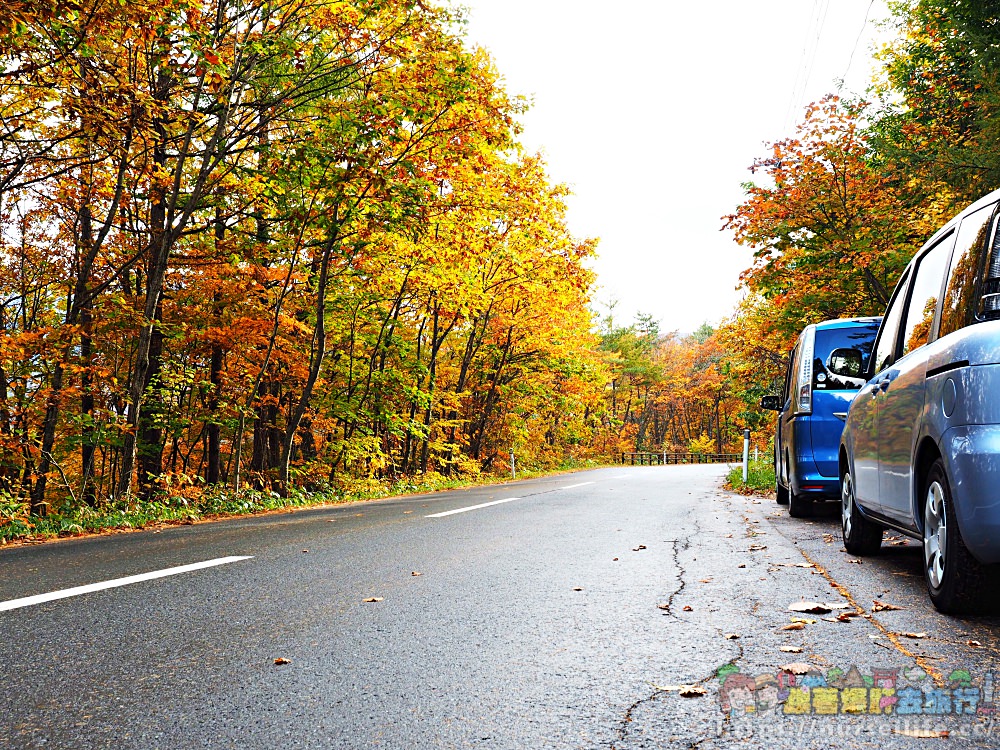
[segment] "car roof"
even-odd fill
[[[851,327],[877,326],[881,321],[881,316],[871,316],[867,317],[846,318],[824,321],[815,325],[817,330],[824,330]]]
[[[956,214],[929,237],[927,241],[922,244],[921,249],[916,252],[908,265],[912,265],[918,256],[922,255],[923,251],[932,245],[936,244],[938,240],[950,231],[954,229],[962,218],[967,215],[996,202],[1000,201],[1000,188],[983,196],[967,206]]]

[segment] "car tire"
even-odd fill
[[[776,481],[776,502],[780,505],[789,505],[789,490],[781,485],[780,481]]]
[[[854,555],[866,556],[877,555],[881,548],[884,527],[869,520],[861,514],[856,503],[852,476],[850,471],[846,471],[841,480],[841,506],[842,536],[844,545],[847,552]]]
[[[813,501],[807,497],[795,492],[790,486],[788,492],[788,507],[789,515],[794,518],[807,518],[812,516],[813,510]]]
[[[995,591],[995,568],[982,564],[972,556],[965,544],[958,525],[949,484],[943,461],[939,458],[932,465],[923,484],[923,551],[924,573],[929,595],[935,607],[944,614],[969,614],[995,611],[997,602]]]

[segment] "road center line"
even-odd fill
[[[565,490],[584,486],[594,484],[593,480],[588,482],[585,482],[577,484],[556,488],[559,490]]]
[[[520,499],[519,497],[512,497],[503,499],[480,504],[456,509],[425,516],[427,518],[439,518],[465,512],[500,504]]]
[[[97,591],[129,585],[135,583],[171,576],[253,558],[246,556],[230,556],[121,578],[55,591],[48,593],[0,602],[0,611],[6,611],[35,605],[51,601],[80,595]]]

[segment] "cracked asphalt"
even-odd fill
[[[977,680],[997,661],[997,619],[938,616],[924,594],[918,546],[900,539],[888,539],[883,556],[859,561],[842,551],[835,505],[808,521],[791,519],[773,500],[741,497],[720,489],[725,466],[611,468],[467,490],[0,550],[0,602],[221,557],[246,555],[252,559],[0,612],[0,634],[6,647],[0,687],[0,748],[662,748],[903,747],[935,745],[947,731],[949,746],[996,747],[991,715],[821,713],[829,704],[793,715],[787,696],[747,711],[738,692],[723,711],[721,688],[728,671],[766,680],[794,661],[809,666],[808,678],[891,670],[919,688],[949,690],[964,670]],[[787,605],[803,599],[833,605],[824,614],[790,613]],[[434,519],[429,515],[515,497],[507,502]],[[899,608],[876,611],[876,600]]]

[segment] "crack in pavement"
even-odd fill
[[[675,577],[680,586],[670,594],[664,606],[660,607],[669,616],[678,621],[683,622],[672,610],[674,599],[686,589],[686,571],[679,558],[681,552],[687,550],[690,546],[690,537],[685,537],[683,540],[672,540],[672,558],[677,570]]]
[[[687,589],[687,569],[680,556],[691,548],[691,538],[701,536],[705,531],[696,519],[692,533],[680,540],[668,540],[672,543],[671,556],[676,567],[675,579],[678,585],[669,595],[665,604],[658,607],[675,622],[690,627],[715,631],[733,651],[733,655],[712,669],[708,675],[688,684],[700,686],[710,682],[716,678],[719,669],[724,665],[734,663],[743,659],[744,649],[738,638],[734,640],[726,639],[724,628],[711,624],[704,624],[692,622],[677,615],[672,609],[675,599]],[[609,744],[610,750],[617,750],[628,738],[629,726],[633,721],[633,715],[639,708],[675,691],[671,689],[662,688],[653,684],[653,692],[633,702],[626,710],[617,728],[617,737]],[[725,716],[717,732],[699,739],[687,746],[693,749],[705,742],[719,739],[725,735],[729,719]]]

